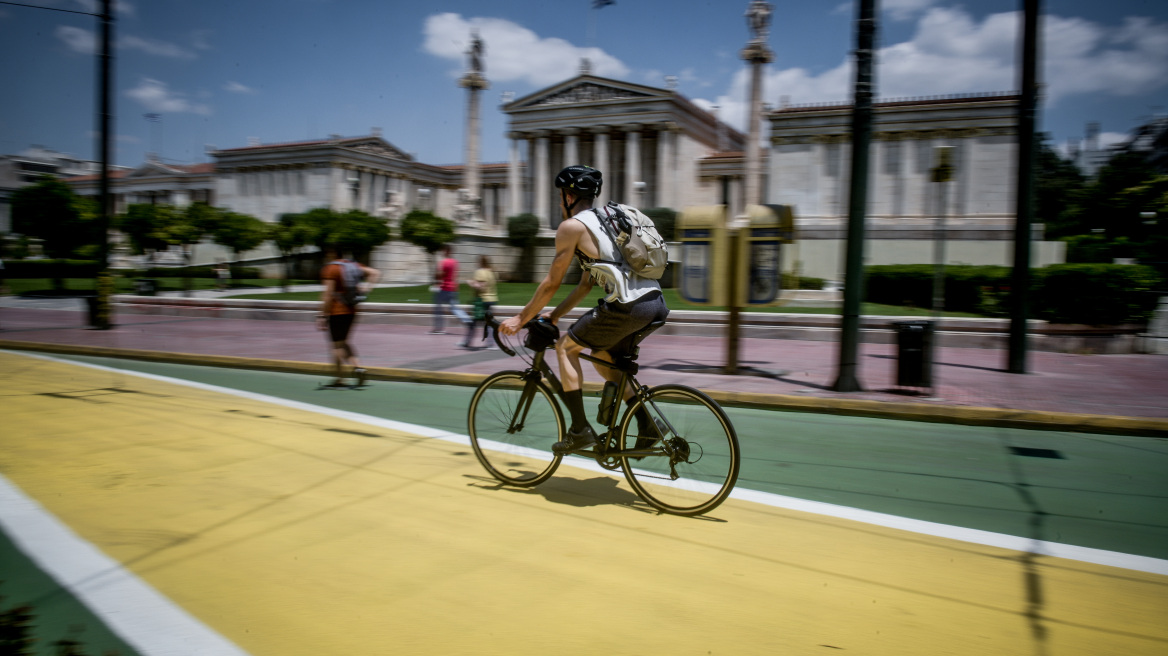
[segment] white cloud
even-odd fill
[[[542,38],[532,31],[513,22],[501,19],[476,17],[467,19],[456,13],[442,13],[427,17],[424,27],[424,51],[457,64],[456,74],[463,72],[467,65],[467,56],[472,30],[477,30],[484,44],[484,66],[489,80],[500,82],[523,81],[534,86],[545,86],[566,80],[576,75],[582,58],[589,58],[594,75],[608,77],[624,77],[630,71],[622,62],[599,49],[579,47],[560,38]]]
[[[158,56],[180,59],[194,59],[198,57],[195,52],[172,43],[128,35],[119,39],[118,44],[120,48],[128,50],[139,50],[148,54]]]
[[[125,92],[127,96],[137,101],[145,108],[153,112],[168,113],[190,113],[202,115],[211,115],[211,108],[205,104],[191,102],[184,94],[170,90],[166,83],[150,78],[143,78],[136,87]]]
[[[117,42],[117,47],[122,50],[136,50],[152,55],[180,59],[193,59],[197,58],[196,52],[172,43],[143,38],[131,35],[126,35],[119,38]],[[83,54],[90,55],[96,53],[98,47],[97,36],[93,31],[70,26],[58,26],[55,32],[55,36],[73,51]]]
[[[96,38],[93,32],[79,28],[68,26],[58,26],[55,32],[55,36],[73,51],[83,54],[90,55],[94,54],[97,49],[97,43]]]
[[[257,93],[255,89],[234,81],[230,81],[223,86],[224,90],[234,93],[243,94],[252,94]]]
[[[910,40],[882,47],[877,56],[876,87],[880,99],[1015,90],[1018,86],[1016,57],[1021,12],[992,14],[979,21],[961,8],[932,8],[919,18],[916,32]],[[1109,27],[1083,19],[1046,15],[1043,22],[1043,103],[1050,106],[1080,94],[1124,96],[1145,92],[1168,85],[1168,24],[1145,18],[1127,18],[1120,27]],[[765,82],[765,98],[774,105],[784,95],[793,103],[846,102],[852,98],[853,71],[850,57],[831,69],[817,74],[800,68],[769,70]],[[725,119],[740,129],[745,127],[746,74],[740,70],[723,96],[707,103],[723,106]],[[899,3],[904,10],[926,3],[907,2]]]

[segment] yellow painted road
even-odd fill
[[[468,447],[303,410],[118,373],[0,353],[0,472],[83,537],[192,614],[255,656],[359,654],[815,654],[1168,654],[1168,577],[1004,550],[732,500],[704,519],[657,515],[637,499],[624,481],[562,466],[555,479],[535,490],[502,488],[486,477]]]

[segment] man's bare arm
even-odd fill
[[[519,314],[505,322],[503,334],[514,334],[526,323],[537,316],[550,301],[560,286],[574,256],[577,243],[586,228],[578,221],[569,220],[562,223],[556,233],[556,252],[548,272],[539,285],[532,298]]]
[[[584,272],[579,283],[573,290],[551,313],[549,318],[553,323],[558,321],[562,316],[578,305],[583,298],[590,292],[594,284],[593,278],[586,272]]]

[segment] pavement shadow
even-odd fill
[[[618,505],[649,512],[655,512],[634,493],[619,487],[619,481],[611,477],[601,476],[582,480],[569,477],[554,477],[540,485],[532,487],[521,487],[504,484],[490,477],[475,475],[465,475],[473,481],[468,485],[485,490],[529,496],[541,496],[553,503],[577,507],[590,507],[606,505]]]
[[[620,481],[614,477],[598,476],[587,479],[580,479],[569,477],[555,477],[538,486],[527,488],[503,484],[491,477],[476,475],[464,475],[473,481],[468,485],[487,490],[514,494],[543,496],[549,502],[580,508],[602,506],[620,506],[639,512],[657,515],[665,514],[650,506],[635,493],[620,487]],[[704,515],[685,518],[724,524],[726,520]]]

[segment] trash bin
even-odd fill
[[[896,368],[896,385],[906,387],[932,387],[933,346],[935,325],[933,321],[904,321],[892,323],[896,330],[898,350]]]
[[[136,279],[134,286],[136,295],[149,296],[155,296],[157,291],[158,285],[157,279]]]

